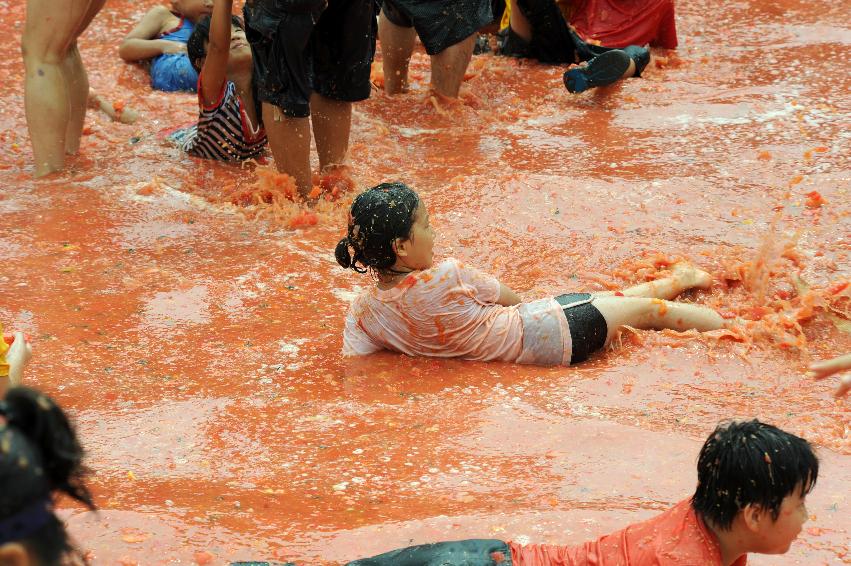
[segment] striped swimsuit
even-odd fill
[[[223,161],[241,161],[262,156],[266,143],[266,136],[262,126],[253,127],[244,109],[240,98],[232,81],[226,81],[221,95],[215,105],[208,107],[199,99],[200,111],[197,124],[182,131],[176,136],[183,150],[192,156]],[[199,78],[198,90],[200,99],[202,91]]]

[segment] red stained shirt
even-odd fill
[[[625,47],[629,45],[648,45],[672,49],[678,46],[675,18],[674,0],[573,0],[570,6],[571,10],[570,23],[586,41],[591,40],[607,47]]]
[[[710,532],[696,515],[689,500],[684,500],[665,512],[646,521],[632,525],[622,530],[578,546],[534,545],[523,546],[512,542],[508,543],[511,551],[512,563],[516,566],[722,566],[720,547],[714,534]],[[745,554],[731,566],[745,566],[748,558]]]

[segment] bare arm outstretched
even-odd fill
[[[811,364],[807,376],[818,380],[823,379],[840,372],[851,369],[851,353],[828,360],[824,360]],[[839,385],[835,393],[835,397],[843,397],[851,388],[851,373],[842,377]]]
[[[177,53],[186,51],[186,45],[180,42],[158,39],[158,36],[162,30],[164,23],[173,16],[169,10],[162,6],[156,6],[147,12],[139,23],[124,39],[119,48],[119,55],[123,60],[130,62],[149,59],[165,53]]]

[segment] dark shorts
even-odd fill
[[[371,558],[361,559],[350,562],[345,566],[512,566],[510,549],[506,543],[500,540],[484,539],[467,540],[429,544],[409,547],[392,551]]]
[[[502,50],[503,55],[533,58],[545,63],[558,64],[570,64],[588,61],[614,48],[603,47],[587,43],[573,30],[568,25],[554,0],[516,0],[517,5],[527,17],[532,29],[532,38],[528,42],[518,36],[509,28]],[[639,76],[649,62],[650,58],[649,50],[638,46],[629,46],[621,49],[634,61],[636,68],[635,76]]]
[[[493,19],[491,0],[383,0],[382,11],[389,21],[398,26],[405,27],[414,27],[428,54],[435,55],[469,37],[482,27],[491,23]]]
[[[254,78],[259,99],[280,108],[284,115],[291,117],[306,117],[310,115],[309,96],[314,92],[334,100],[353,102],[368,98],[371,90],[370,75],[371,65],[374,55],[377,29],[375,0],[295,0],[254,0],[245,4],[246,35],[251,45],[254,65]]]
[[[556,297],[556,301],[564,307],[563,311],[567,319],[571,335],[572,347],[571,364],[583,362],[594,352],[603,348],[606,340],[608,329],[605,318],[590,300],[594,297],[588,293],[570,293]]]

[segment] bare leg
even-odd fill
[[[345,164],[348,152],[351,124],[352,103],[330,99],[319,94],[315,93],[311,96],[311,118],[319,159],[320,171],[324,171],[328,166]]]
[[[476,34],[473,34],[464,40],[445,49],[441,52],[431,57],[431,85],[435,92],[447,98],[457,98],[468,65],[472,56]]]
[[[520,37],[526,41],[531,41],[532,37],[532,27],[530,22],[521,9],[514,4],[511,8],[509,24],[512,30]]]
[[[65,68],[68,51],[74,43],[81,26],[85,22],[92,4],[91,0],[27,0],[27,19],[22,41],[22,49],[25,68],[25,111],[34,154],[36,176],[42,176],[61,169],[64,165],[67,135],[72,112],[70,90],[66,82]],[[87,91],[83,101],[84,107]]]
[[[85,118],[88,99],[89,85],[88,79],[75,41],[70,47],[62,65],[62,70],[69,103],[69,113],[65,135],[65,153],[74,155],[78,153]]]
[[[672,299],[684,291],[691,288],[708,288],[711,284],[711,276],[706,272],[686,263],[679,263],[673,267],[673,276],[638,285],[626,289],[621,293],[626,297],[644,297],[649,298]]]
[[[408,91],[408,68],[416,38],[416,31],[412,28],[401,27],[387,19],[382,9],[379,19],[378,32],[382,50],[382,63],[384,75],[384,87],[387,94],[396,94]]]
[[[608,330],[606,342],[608,344],[623,325],[643,329],[671,329],[679,331],[694,329],[702,332],[724,328],[724,319],[712,309],[686,303],[671,302],[653,298],[609,296],[597,296],[593,303],[606,320]]]
[[[636,69],[635,62],[631,60],[627,69],[622,76],[622,78],[629,78],[634,76],[636,71]]]
[[[310,166],[310,144],[311,138],[309,118],[294,118],[286,116],[275,106],[263,101],[262,108],[263,121],[269,144],[278,171],[292,176],[295,180],[298,191],[304,198],[308,195],[312,187],[312,178]]]
[[[82,34],[105,3],[105,0],[90,0],[89,6],[75,31],[74,40],[69,47],[63,62],[63,72],[67,91],[69,96],[70,112],[68,124],[66,131],[65,148],[67,154],[76,154],[79,150],[80,140],[84,125],[89,93],[89,81],[77,45],[76,38]]]

